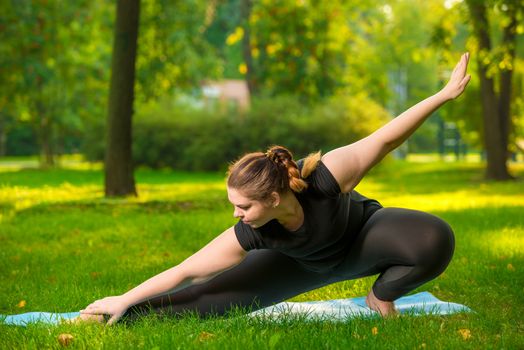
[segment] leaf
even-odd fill
[[[459,329],[458,331],[463,338],[465,340],[469,340],[467,339],[471,338],[471,331],[468,329]]]
[[[377,327],[373,327],[372,330],[371,329],[373,335],[377,335],[378,333],[378,328]]]
[[[60,334],[57,339],[60,344],[61,345],[65,347],[69,346],[72,342],[74,338],[71,334],[62,333],[64,334]]]
[[[209,340],[215,336],[215,334],[204,331],[203,331],[198,335],[197,340],[201,342]]]
[[[26,302],[25,300],[21,300],[17,305],[18,308],[24,308],[26,306]]]

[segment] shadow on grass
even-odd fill
[[[0,186],[22,186],[32,188],[36,188],[46,186],[59,186],[65,183],[77,186],[86,185],[96,185],[103,186],[104,180],[104,175],[103,170],[89,170],[59,169],[39,169],[29,168],[15,171],[0,172]],[[185,183],[202,183],[219,182],[224,180],[225,175],[220,173],[211,173],[189,172],[166,170],[139,169],[134,173],[137,184],[162,184]]]
[[[75,201],[63,203],[51,204],[38,204],[34,206],[17,211],[16,216],[20,218],[26,216],[46,214],[69,213],[73,211],[79,211],[86,212],[87,216],[89,211],[97,212],[110,213],[115,210],[122,214],[138,212],[146,214],[156,214],[186,212],[197,210],[219,210],[232,208],[230,204],[222,195],[218,196],[210,196],[205,200],[160,201],[151,201],[139,203],[127,203],[115,201],[107,201],[103,200],[97,201]],[[0,211],[4,211],[4,213],[15,210],[14,206],[3,203],[0,207]]]

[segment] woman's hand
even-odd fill
[[[445,87],[439,92],[448,99],[454,99],[461,95],[471,78],[470,74],[466,74],[469,60],[469,52],[462,55],[460,60],[455,67],[452,73],[449,81]]]
[[[122,296],[110,296],[96,301],[87,306],[84,310],[80,310],[80,314],[99,315],[109,315],[110,317],[107,323],[109,325],[113,324],[125,313],[129,306]]]

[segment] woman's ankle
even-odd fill
[[[366,299],[366,303],[370,309],[374,310],[384,317],[395,316],[399,314],[395,307],[394,302],[390,301],[384,301],[377,298],[372,289],[371,289]]]

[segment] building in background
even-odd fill
[[[221,109],[231,110],[231,109],[244,112],[249,108],[250,100],[250,96],[248,87],[246,81],[242,80],[223,80],[221,81],[207,81],[202,84],[202,91],[204,98],[204,103],[207,105],[213,105],[218,104]]]

